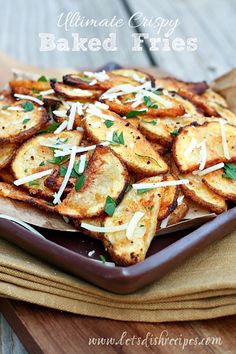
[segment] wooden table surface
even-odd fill
[[[164,0],[95,0],[91,1],[83,0],[49,0],[0,0],[0,49],[17,61],[46,68],[68,67],[79,68],[87,67],[96,68],[109,61],[131,66],[146,66],[155,65],[183,79],[190,80],[210,80],[235,66],[236,58],[235,52],[236,38],[235,34],[236,12],[236,0],[230,0]],[[174,346],[167,346],[147,348],[135,346],[118,347],[114,346],[102,347],[88,347],[88,336],[117,337],[126,330],[129,336],[136,335],[144,338],[148,331],[157,337],[162,331],[167,330],[170,337],[182,336],[187,338],[215,336],[222,336],[223,346],[206,345],[201,347],[191,346],[184,349],[189,353],[235,353],[235,342],[236,316],[211,320],[180,323],[154,324],[119,322],[73,315],[18,302],[2,299],[0,305],[3,316],[0,315],[0,354],[22,354],[27,352],[25,348],[31,353],[101,353],[134,353],[156,352],[163,353],[178,353],[184,350]],[[39,33],[45,32],[54,34],[56,38],[64,37],[70,39],[71,31],[66,32],[61,28],[57,27],[57,20],[60,13],[69,11],[79,11],[82,16],[93,18],[110,18],[115,15],[122,18],[126,21],[134,12],[138,11],[148,18],[152,16],[168,19],[179,19],[180,23],[175,30],[174,36],[183,38],[194,37],[198,38],[198,50],[191,52],[178,52],[148,51],[149,42],[147,40],[142,52],[132,52],[131,47],[131,34],[135,32],[147,32],[153,37],[157,36],[152,28],[139,27],[133,30],[127,26],[121,27],[117,33],[117,44],[120,51],[112,52],[100,51],[95,53],[89,52],[39,52]],[[98,37],[105,38],[112,30],[108,28],[80,28],[71,30],[78,33],[82,37]],[[14,330],[20,339],[15,335]]]

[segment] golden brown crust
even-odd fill
[[[91,99],[96,99],[102,94],[102,90],[85,90],[59,82],[51,82],[51,85],[53,89],[54,89],[56,93],[67,99],[73,100],[88,99],[93,100]]]

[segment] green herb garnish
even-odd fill
[[[85,76],[83,77],[78,77],[78,79],[87,83],[91,83],[92,81]]]
[[[99,259],[104,265],[106,262],[106,260],[104,256],[102,254],[101,256],[100,254]]]
[[[174,129],[176,130],[173,130],[170,134],[174,136],[177,136],[178,134],[178,129]]]
[[[27,119],[24,119],[22,123],[25,124],[31,120],[29,118],[25,118]]]
[[[225,178],[229,178],[236,181],[236,165],[233,163],[226,163],[224,166],[224,174],[221,176]]]
[[[105,124],[107,128],[109,128],[115,123],[113,121],[109,120],[105,120],[104,124]]]
[[[69,154],[68,156],[55,157],[53,158],[55,159],[51,160],[46,161],[52,164],[59,165],[63,163],[68,161],[70,157]]]
[[[125,145],[124,144],[124,139],[123,132],[121,132],[118,136],[118,133],[116,132],[113,133],[112,142],[113,142],[117,144]]]
[[[132,188],[132,185],[130,184],[128,184],[125,190],[125,194],[126,193]]]
[[[85,177],[85,175],[81,174],[82,175],[78,176],[75,186],[76,193],[77,192],[78,192],[80,188],[84,185]]]
[[[154,188],[145,188],[143,189],[137,189],[137,194],[142,194],[147,192],[153,189]]]
[[[33,181],[32,181],[28,183],[29,185],[30,186],[39,185],[39,182]]]
[[[1,109],[3,110],[7,110],[10,106],[11,105],[4,105],[4,107],[3,105]]]
[[[43,160],[39,165],[40,167],[45,165],[45,162]]]
[[[144,105],[145,103],[146,107],[156,109],[158,108],[158,105],[153,102],[150,98],[149,96],[144,96]]]
[[[39,92],[40,91],[34,88],[32,88],[32,93],[34,94],[38,94]]]
[[[43,75],[39,77],[37,81],[40,82],[48,82],[48,79]]]
[[[53,132],[57,129],[60,124],[60,123],[53,122],[51,125],[44,129],[39,131],[38,132],[37,134],[52,132]]]
[[[21,105],[24,110],[24,112],[29,112],[33,110],[34,108],[34,106],[32,102],[26,101],[28,102],[22,102]]]
[[[50,202],[46,201],[45,204],[50,206],[54,206],[54,204]]]
[[[105,205],[104,210],[107,215],[112,216],[114,213],[116,206],[116,201],[108,195],[106,199],[106,201]]]
[[[147,112],[146,109],[142,109],[144,110],[137,110],[131,111],[126,114],[126,118],[129,118],[136,117]]]
[[[141,120],[141,122],[153,125],[155,125],[153,126],[157,125],[157,121],[155,120],[149,121],[145,120]]]

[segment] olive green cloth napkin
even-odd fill
[[[191,320],[213,318],[227,315],[236,314],[236,273],[235,269],[236,259],[236,231],[223,239],[206,248],[203,252],[197,254],[155,283],[133,294],[127,295],[117,295],[101,289],[73,276],[69,275],[42,261],[30,255],[4,240],[0,239],[0,295],[78,314],[128,321],[135,321],[158,322]]]

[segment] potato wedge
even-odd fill
[[[66,131],[59,134],[55,134],[51,133],[38,135],[32,138],[23,144],[18,150],[12,163],[12,170],[16,180],[45,170],[57,168],[59,164],[66,160],[60,159],[54,159],[53,149],[49,147],[43,146],[40,144],[47,143],[54,144],[66,141],[66,144],[75,145],[80,145],[82,138],[82,133],[77,131]],[[37,180],[35,184],[29,183],[23,185],[31,194],[35,194],[40,196],[44,198],[51,198],[53,195],[53,191],[48,188],[44,185],[45,180],[47,176]]]
[[[149,176],[167,172],[168,166],[141,133],[130,124],[129,121],[121,118],[116,114],[107,110],[101,110],[104,114],[108,115],[114,119],[112,127],[108,127],[103,123],[99,117],[86,113],[84,120],[84,127],[87,134],[94,142],[101,143],[107,139],[107,134],[113,134],[112,139],[120,142],[118,143],[111,144],[110,147],[125,163],[129,170]]]
[[[103,99],[101,95],[101,101],[108,105],[110,110],[125,116],[129,114],[134,111],[141,111],[139,118],[143,115],[142,111],[145,111],[145,114],[155,117],[164,117],[169,116],[174,117],[181,116],[186,113],[184,107],[171,97],[167,95],[161,95],[162,102],[160,103],[158,99],[158,95],[154,95],[158,101],[156,102],[152,97],[151,101],[153,107],[148,106],[141,102],[137,107],[133,108],[132,103],[134,102],[130,102],[129,99],[135,99],[135,95],[129,94],[124,94],[126,95],[120,96],[118,100]],[[165,104],[163,103],[165,100]]]
[[[18,145],[14,143],[8,143],[0,145],[0,169],[2,169],[10,163],[14,156],[16,152]]]
[[[176,208],[177,206],[177,200],[179,193],[180,189],[179,186],[166,186],[168,187],[163,187],[164,192],[162,193],[161,198],[161,202],[160,209],[158,215],[158,220],[162,220],[169,216]],[[169,174],[170,175],[163,176],[163,180],[168,181],[172,181],[177,179],[173,176]]]
[[[232,200],[232,201],[236,202],[236,184],[234,180],[230,178],[227,178],[223,177],[224,173],[224,169],[221,169],[216,171],[207,174],[207,175],[203,176],[202,182],[206,184],[207,188],[208,187],[217,194],[223,197],[228,200]]]
[[[52,206],[46,201],[42,199],[33,197],[31,196],[26,192],[14,186],[4,182],[0,182],[0,196],[11,199],[28,203],[31,206],[36,207],[47,212],[55,212],[55,210],[54,206]]]
[[[225,162],[236,161],[236,151],[235,147],[236,133],[236,127],[229,124],[224,125],[229,153],[229,159],[226,159],[223,148],[221,129],[221,126],[219,122],[213,121],[215,122],[208,122],[198,126],[192,125],[184,127],[177,136],[172,149],[175,162],[182,173],[191,172],[199,168],[201,157],[202,159],[201,148],[196,146],[186,158],[186,152],[193,138],[198,145],[205,141],[206,151],[207,154],[206,159],[205,167],[211,166],[220,162]]]
[[[187,213],[189,209],[189,204],[186,197],[184,197],[183,201],[179,204],[177,206],[175,210],[171,213],[168,221],[167,226],[172,225],[173,225],[179,222],[184,218]],[[182,195],[183,194],[180,194],[180,198]]]
[[[127,186],[128,176],[127,170],[118,157],[114,154],[110,148],[103,146],[98,146],[95,150],[84,173],[85,178],[85,182],[78,192],[74,188],[63,201],[63,202],[56,207],[56,209],[60,214],[76,218],[89,218],[103,214],[107,197],[110,197],[118,203],[120,199],[123,195]]]
[[[97,98],[101,95],[102,91],[100,90],[85,90],[59,82],[51,82],[51,85],[53,89],[54,89],[56,93],[67,99],[75,100],[79,100],[84,98],[92,100]]]
[[[115,75],[118,75],[130,78],[133,80],[138,82],[139,83],[143,83],[149,81],[153,82],[154,84],[154,78],[149,74],[136,69],[132,69],[128,68],[129,69],[116,69],[109,72]]]
[[[163,188],[155,188],[139,195],[136,190],[132,188],[125,195],[123,199],[114,212],[113,216],[106,218],[104,224],[105,227],[122,225],[123,224],[129,223],[136,212],[143,212],[144,214],[140,221],[138,223],[130,240],[126,235],[126,230],[122,231],[105,233],[103,239],[104,245],[114,262],[119,265],[131,265],[143,261],[152,240],[156,233],[157,221],[161,203],[161,195],[164,193]],[[159,176],[143,179],[142,182],[160,182],[163,177]]]
[[[177,79],[173,77],[165,77],[161,78],[157,78],[155,82],[156,87],[165,88],[169,90],[178,91],[178,89],[184,89],[198,95],[203,93],[209,88],[208,84],[204,81],[200,82],[188,82]]]
[[[147,139],[158,143],[166,147],[170,147],[173,143],[175,136],[180,128],[193,123],[196,122],[201,125],[209,119],[207,117],[197,116],[191,116],[173,117],[175,118],[169,117],[165,117],[157,119],[152,119],[154,118],[148,116],[144,116],[140,118],[139,129]]]
[[[139,84],[138,82],[131,78],[127,76],[115,74],[111,72],[106,72],[105,75],[109,77],[104,81],[100,81],[93,76],[90,77],[82,72],[77,72],[79,73],[71,74],[63,76],[63,82],[68,85],[75,86],[81,89],[86,90],[98,90],[105,91],[117,85],[130,84],[134,86]]]
[[[14,103],[15,103],[15,99],[12,96],[10,91],[6,90],[2,90],[1,92],[0,90],[0,111],[5,105],[5,109],[8,105],[10,105]]]
[[[22,100],[13,104],[6,109],[0,109],[0,144],[21,142],[27,139],[32,136],[47,123],[47,113],[45,109],[35,104],[30,103],[33,109],[29,111],[24,112],[26,111],[21,107],[28,101]],[[18,106],[20,110],[11,110]]]
[[[201,177],[197,175],[193,175],[192,173],[186,174],[181,174],[177,168],[173,163],[172,166],[172,170],[175,175],[180,179],[185,179],[190,180],[188,184],[181,185],[181,188],[185,196],[198,204],[209,210],[218,214],[223,212],[227,209],[227,205],[224,198],[215,193],[204,184]]]
[[[39,95],[40,90],[41,91],[45,91],[51,89],[50,82],[39,81],[27,80],[11,80],[10,82],[9,80],[9,85],[13,93],[29,94],[30,93],[33,91]]]

